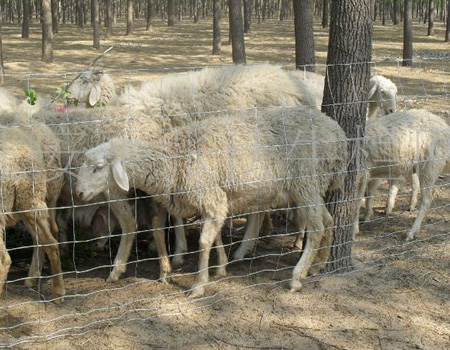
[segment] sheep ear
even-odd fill
[[[92,88],[89,95],[89,104],[93,107],[95,106],[100,99],[101,92],[101,88],[100,84],[96,83]]]
[[[370,101],[376,92],[378,87],[376,84],[372,86],[368,93],[368,100]]]
[[[112,171],[113,177],[119,187],[123,190],[127,192],[129,191],[129,183],[128,176],[123,167],[120,163],[112,163]]]

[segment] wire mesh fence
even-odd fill
[[[344,175],[335,167],[320,173],[321,164],[337,160],[332,155],[340,153],[345,140],[333,134],[324,140],[320,133],[325,127],[319,118],[312,89],[302,90],[304,107],[293,111],[309,122],[303,130],[295,130],[296,118],[289,121],[293,105],[300,102],[286,97],[286,86],[281,83],[286,71],[277,69],[266,81],[268,92],[262,89],[257,77],[267,75],[268,65],[249,67],[260,71],[248,73],[238,89],[222,76],[201,76],[203,69],[106,71],[115,84],[111,101],[95,100],[83,86],[79,95],[54,88],[68,86],[80,72],[51,75],[14,76],[14,95],[24,86],[37,92],[36,106],[6,95],[18,109],[8,111],[3,103],[1,127],[1,190],[2,226],[7,250],[12,259],[0,303],[0,347],[10,347],[91,334],[112,327],[140,322],[172,320],[198,310],[222,310],[228,305],[241,303],[243,309],[251,307],[249,299],[256,298],[276,305],[272,293],[289,290],[293,272],[305,248],[298,219],[307,222],[307,237],[322,229],[312,227],[314,221],[304,213],[319,213],[325,210],[322,196],[315,197],[321,179]],[[324,296],[317,290],[337,276],[355,275],[374,287],[365,297],[374,298],[391,288],[403,294],[425,286],[439,299],[449,284],[448,267],[450,174],[442,170],[433,186],[434,196],[421,227],[413,240],[406,242],[405,238],[418,214],[416,209],[410,211],[409,201],[413,191],[406,181],[400,182],[395,207],[389,215],[384,214],[391,185],[385,180],[376,193],[370,193],[374,212],[371,218],[360,222],[360,231],[352,243],[354,272],[318,272],[313,262],[312,275],[301,281],[309,298]],[[397,85],[397,109],[425,108],[449,123],[450,102],[448,57],[427,59],[423,56],[405,76],[398,61],[372,62],[372,74],[386,75]],[[127,156],[121,163],[129,171],[127,179],[114,174],[116,162],[101,148],[103,164],[96,157],[100,151],[85,155],[85,151],[112,139],[119,138],[118,150]],[[62,272],[40,256],[49,252],[52,241],[43,241],[41,232],[50,232],[55,219],[59,228],[59,249]],[[216,241],[208,264],[199,264],[199,257],[206,248],[200,233],[210,226],[218,226],[221,239]],[[46,167],[55,155],[48,150],[50,139],[41,123],[45,123],[56,136],[61,149],[52,167]],[[29,164],[15,164],[15,155],[20,151],[18,143],[27,151]],[[294,202],[292,187],[297,183],[306,188],[301,202]],[[199,268],[212,275],[201,283],[205,293],[197,293]],[[160,231],[150,223],[160,208],[155,203],[163,204],[167,212],[159,215]],[[65,184],[57,205],[53,194],[61,185],[54,180],[64,178]],[[277,173],[275,164],[292,164],[289,173]],[[222,192],[226,193],[227,208],[218,210]],[[96,76],[85,80],[99,92]],[[379,279],[374,276],[387,266],[394,267]],[[307,77],[300,72],[289,76],[303,82]],[[59,289],[56,275],[63,278],[65,294]],[[159,256],[166,248],[171,267]],[[92,196],[78,182],[91,183]],[[246,236],[249,225],[259,233],[255,236]],[[34,190],[46,183],[43,197]],[[219,167],[226,180],[214,178]],[[421,161],[406,177],[428,162]],[[411,275],[414,268],[421,272],[414,280]],[[1,258],[1,272],[9,263]],[[94,182],[106,170],[103,182]],[[326,67],[317,65],[316,70],[322,74]],[[218,196],[207,200],[203,193]],[[232,344],[213,338],[224,346]],[[147,90],[139,85],[148,80]],[[239,247],[246,238],[246,250]],[[192,290],[197,298],[186,297]],[[415,139],[419,148],[422,142],[420,137]],[[425,124],[420,135],[428,132]],[[31,185],[21,190],[21,183]],[[443,155],[431,154],[436,160]],[[95,201],[85,202],[98,194]],[[163,169],[154,169],[157,162]],[[443,143],[448,156],[450,149]]]

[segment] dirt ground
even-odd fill
[[[357,350],[450,349],[450,177],[447,173],[439,181],[432,206],[424,221],[423,228],[414,242],[405,242],[405,232],[412,225],[416,212],[407,212],[410,187],[403,186],[393,215],[387,218],[383,210],[386,197],[386,186],[380,190],[380,196],[375,202],[376,217],[369,223],[363,224],[353,247],[353,262],[356,269],[350,273],[312,276],[307,279],[301,292],[289,293],[288,282],[300,253],[290,249],[293,241],[290,224],[277,220],[275,232],[260,239],[253,256],[243,261],[229,263],[227,278],[212,278],[205,297],[197,300],[188,299],[185,294],[194,281],[197,262],[198,222],[189,225],[189,254],[183,267],[175,272],[169,284],[157,282],[159,270],[155,254],[147,249],[147,238],[144,233],[138,236],[125,277],[113,284],[105,282],[117,248],[117,237],[110,242],[110,249],[94,254],[83,246],[78,255],[67,262],[64,276],[67,295],[63,304],[49,301],[51,282],[45,277],[34,290],[23,287],[30,255],[14,260],[5,294],[0,300],[0,346],[21,349],[223,349],[353,349]],[[90,28],[79,31],[73,26],[61,27],[55,41],[55,63],[47,66],[40,62],[40,31],[35,23],[29,40],[20,39],[20,26],[4,24],[2,28],[6,72],[5,85],[18,94],[29,85],[43,95],[53,96],[57,87],[71,80],[76,72],[82,70],[112,44],[114,49],[97,62],[97,68],[108,69],[119,87],[129,83],[136,85],[148,76],[201,66],[231,64],[231,49],[224,37],[221,56],[211,56],[211,21],[202,21],[196,25],[187,20],[169,28],[157,21],[152,32],[145,32],[143,23],[137,23],[135,36],[126,38],[124,26],[117,26],[112,40],[102,42],[102,50],[91,49]],[[414,29],[416,61],[412,68],[401,68],[402,27],[375,25],[373,73],[390,77],[399,87],[399,108],[423,107],[450,119],[450,46],[443,42],[444,28],[443,23],[436,23],[436,36],[426,37],[426,26],[417,24]],[[256,25],[246,39],[248,63],[269,62],[293,69],[294,63],[293,22],[269,21]],[[244,220],[235,220],[233,227],[224,229],[224,240],[231,257],[243,232]],[[316,44],[318,71],[325,71],[327,32],[316,25]]]

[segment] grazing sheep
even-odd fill
[[[368,95],[368,113],[367,118],[370,119],[379,116],[380,111],[385,114],[388,114],[396,112],[397,88],[395,84],[391,80],[380,75],[374,75],[370,80],[370,87]]]
[[[94,71],[90,70],[80,74],[68,87],[68,91],[71,93],[70,98],[86,104],[87,107],[91,108],[100,104],[103,106],[108,105],[113,103],[117,97],[113,80],[108,74],[101,71]]]
[[[407,240],[412,240],[419,229],[426,213],[431,204],[435,182],[446,166],[450,168],[450,128],[443,119],[425,110],[417,109],[412,109],[373,119],[368,122],[366,128],[365,145],[367,169],[360,186],[359,197],[362,198],[367,184],[368,194],[364,218],[367,222],[373,214],[372,205],[372,197],[381,180],[388,179],[398,179],[402,177],[410,178],[415,169],[419,180],[422,193],[419,212],[412,227],[407,233]],[[355,234],[359,233],[358,216],[355,222]]]
[[[164,209],[179,217],[201,216],[203,224],[200,240],[199,275],[190,295],[195,298],[204,294],[204,287],[208,280],[209,253],[214,241],[218,250],[218,275],[224,275],[227,258],[222,243],[220,231],[227,216],[249,212],[259,212],[290,204],[298,207],[298,216],[310,231],[303,255],[294,270],[291,286],[294,292],[302,288],[300,280],[306,276],[325,234],[324,230],[333,225],[333,220],[326,208],[321,194],[330,185],[330,177],[342,184],[347,165],[347,149],[345,133],[334,120],[311,108],[299,107],[290,109],[276,108],[264,112],[216,113],[214,117],[191,123],[183,127],[176,128],[153,141],[113,139],[86,152],[77,178],[76,195],[88,201],[101,193],[108,193],[111,200],[119,198],[133,186],[153,196],[153,204],[159,208],[153,218],[153,227],[159,236],[165,223]],[[325,250],[321,263],[326,263],[329,250]],[[325,173],[318,172],[326,169]],[[161,256],[161,260],[168,258]]]
[[[56,224],[54,210],[57,198],[62,185],[62,177],[58,170],[61,168],[59,157],[60,152],[58,140],[45,125],[35,123],[28,118],[2,113],[0,117],[0,156],[2,160],[1,167],[0,236],[0,295],[3,288],[11,262],[10,257],[6,249],[3,236],[5,228],[13,225],[19,220],[23,221],[31,235],[35,246],[29,273],[30,278],[25,281],[25,285],[32,286],[34,278],[39,278],[43,260],[42,251],[46,253],[50,261],[53,278],[53,294],[57,296],[65,296],[57,238],[58,228]]]

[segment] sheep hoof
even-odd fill
[[[295,293],[293,292],[298,292],[302,289],[302,285],[300,281],[294,280],[292,281],[291,282],[291,287],[290,292]]]
[[[242,260],[245,258],[245,253],[242,252],[238,250],[238,252],[237,250],[233,256],[233,260],[235,261]]]
[[[225,266],[219,266],[221,267],[217,267],[215,275],[217,277],[223,277],[227,276],[227,272]]]
[[[181,255],[177,255],[173,257],[171,261],[173,267],[181,267],[183,265],[184,261],[184,257]]]
[[[414,235],[412,235],[408,234],[406,240],[406,242],[414,240]]]
[[[119,279],[119,277],[114,275],[112,272],[108,278],[107,278],[106,282],[111,283],[117,282]]]
[[[192,299],[202,297],[204,294],[205,290],[203,285],[196,286],[194,285],[195,286],[191,289],[193,290],[188,291],[187,296]]]
[[[32,288],[35,284],[35,278],[29,278],[24,281],[24,285],[28,288]]]

